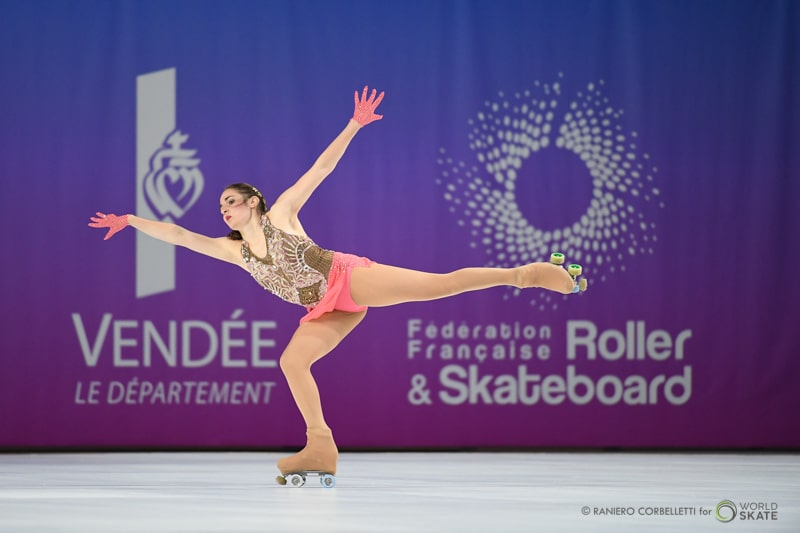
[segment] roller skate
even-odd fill
[[[334,475],[325,472],[310,470],[307,471],[288,473],[277,476],[276,480],[279,484],[297,488],[304,486],[309,475],[318,476],[321,484],[325,488],[333,488],[336,484],[336,479]]]
[[[537,262],[517,267],[517,277],[515,285],[519,288],[542,288],[566,295],[586,290],[587,284],[586,279],[576,280],[582,274],[582,266],[573,264],[565,270],[563,267],[564,255],[559,253],[552,253],[549,262]]]
[[[330,430],[307,430],[307,446],[295,455],[284,458],[278,461],[278,467],[282,474],[275,478],[279,484],[298,488],[304,486],[309,475],[318,477],[323,488],[333,488],[336,483],[335,473],[338,460],[338,452]]]
[[[578,279],[582,273],[582,266],[578,264],[570,264],[567,268],[567,272],[573,280],[573,287],[570,293],[576,293],[586,291],[588,287],[588,281],[584,278]],[[559,266],[563,266],[565,259],[564,255],[560,253],[552,253],[550,257],[550,263]]]

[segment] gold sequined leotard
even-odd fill
[[[327,290],[327,281],[333,258],[333,252],[319,247],[310,238],[285,232],[271,225],[267,216],[263,214],[261,222],[267,245],[267,255],[263,259],[254,255],[246,242],[242,243],[241,254],[250,274],[263,288],[286,301],[308,307],[314,307],[323,297]]]

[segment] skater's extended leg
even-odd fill
[[[360,322],[364,318],[366,311],[354,313],[333,311],[315,320],[302,323],[297,329],[280,358],[280,365],[296,404],[306,424],[307,430],[307,446],[296,455],[279,460],[278,466],[282,473],[310,470],[319,470],[335,474],[338,452],[323,414],[318,388],[311,372],[311,366],[335,348]]]
[[[500,286],[512,286],[521,288],[539,287],[567,294],[571,293],[575,283],[564,268],[548,263],[534,263],[514,268],[492,268],[484,267],[466,268],[443,274],[428,273],[375,263],[368,268],[354,268],[351,275],[350,293],[353,301],[359,305],[381,307],[407,302],[433,300],[466,292]]]

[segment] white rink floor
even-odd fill
[[[342,453],[335,488],[325,489],[312,477],[304,488],[292,488],[275,484],[275,462],[283,453],[198,453],[0,454],[0,532],[147,532],[395,532],[418,531],[468,532],[599,531],[800,531],[800,454],[585,453]],[[753,502],[771,511],[744,521],[737,517],[729,523],[720,523],[714,516],[715,507],[725,499],[737,506]],[[609,513],[632,512],[633,516]],[[730,516],[729,508],[719,511]]]

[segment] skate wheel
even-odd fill
[[[558,265],[562,265],[564,262],[565,258],[563,254],[559,253],[552,253],[550,257],[550,262],[553,264]]]
[[[588,283],[586,279],[584,278],[579,281],[579,288],[581,292],[586,291],[588,287]]]
[[[325,488],[331,488],[335,487],[336,483],[336,477],[330,474],[322,474],[320,477],[320,481],[321,485]]]
[[[305,477],[299,474],[290,474],[285,476],[287,481],[290,486],[295,487],[302,487],[305,483]]]
[[[286,485],[287,483],[287,481],[285,477],[281,475],[280,475],[276,477],[276,482],[281,485]]]
[[[580,276],[582,272],[582,266],[577,264],[570,264],[568,268],[568,273],[574,278]]]

